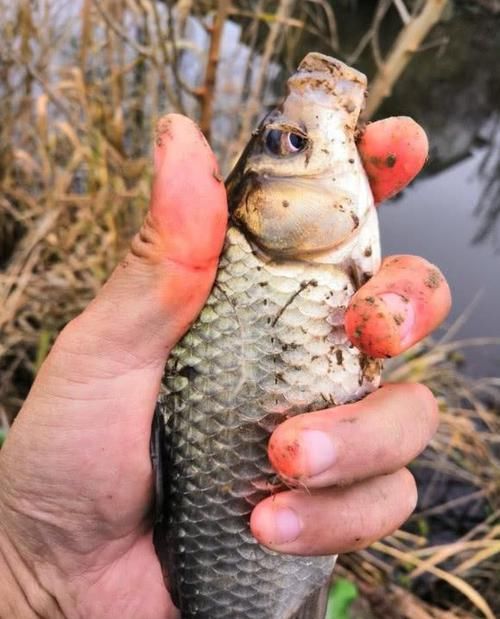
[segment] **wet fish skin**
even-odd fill
[[[173,351],[167,363],[159,410],[164,437],[162,447],[164,473],[162,515],[155,529],[155,543],[174,600],[184,619],[319,619],[325,607],[319,592],[328,583],[335,557],[301,557],[276,553],[258,544],[249,532],[248,521],[251,510],[278,481],[269,463],[266,449],[269,435],[285,417],[358,399],[378,386],[380,363],[363,355],[348,342],[343,325],[344,310],[358,285],[378,268],[380,258],[377,221],[369,187],[355,147],[354,132],[364,92],[363,76],[341,63],[319,54],[309,54],[289,82],[290,91],[282,106],[265,119],[228,180],[231,220],[214,288],[197,321]],[[270,130],[300,131],[307,136],[307,151],[280,158],[270,156],[265,145]],[[317,597],[310,611],[304,609],[305,601]]]

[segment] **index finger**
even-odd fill
[[[368,124],[358,142],[358,147],[370,184],[376,204],[396,194],[409,184],[422,168],[428,156],[428,140],[423,128],[410,117],[392,117]]]

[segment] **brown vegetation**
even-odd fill
[[[118,261],[141,220],[147,203],[151,172],[149,154],[153,123],[164,111],[183,111],[200,118],[227,170],[238,148],[244,143],[264,105],[276,100],[272,83],[282,65],[287,72],[300,56],[300,42],[311,35],[324,51],[342,55],[334,12],[327,0],[235,2],[127,0],[82,0],[72,6],[62,0],[0,2],[0,198],[0,432],[5,431],[21,404],[36,373],[59,330],[89,302]],[[442,422],[438,435],[414,469],[427,471],[421,506],[407,528],[365,551],[344,557],[338,571],[357,581],[363,594],[363,616],[370,617],[494,617],[500,610],[494,579],[500,570],[498,431],[498,380],[469,380],[457,371],[456,358],[461,345],[447,341],[426,343],[406,355],[388,374],[388,379],[425,381],[441,399]],[[248,53],[239,81],[218,82],[222,73],[230,70],[221,54],[221,32],[230,22],[243,25],[242,40]],[[437,515],[453,514],[463,525],[440,543],[434,528]],[[379,54],[376,35],[382,19],[379,15],[353,53],[358,54],[369,44]],[[188,81],[182,70],[184,60],[201,56],[201,72]],[[403,22],[414,19],[409,6],[417,11],[422,3],[394,2]],[[441,500],[440,488],[458,480],[465,493]],[[195,24],[205,33],[205,40],[191,38]],[[467,521],[470,504],[478,506],[477,513]],[[426,603],[416,596],[419,591],[426,592]],[[392,2],[379,2],[387,10]]]

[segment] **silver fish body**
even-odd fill
[[[258,544],[249,532],[248,521],[253,506],[276,489],[277,478],[269,463],[266,449],[270,433],[288,416],[357,400],[378,386],[380,363],[363,355],[347,339],[343,324],[345,310],[355,289],[378,268],[380,258],[377,219],[369,186],[356,150],[354,133],[365,87],[362,75],[325,55],[308,54],[289,83],[289,93],[282,106],[263,121],[228,181],[231,220],[214,287],[201,315],[169,357],[159,403],[163,440],[162,514],[155,530],[155,542],[175,603],[179,606],[183,619],[319,619],[324,611],[324,591],[334,565],[335,557],[300,557],[276,553]]]

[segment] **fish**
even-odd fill
[[[263,118],[226,181],[229,209],[228,228],[213,289],[200,315],[169,356],[156,411],[152,453],[156,471],[156,510],[154,542],[171,596],[183,619],[323,619],[335,556],[304,557],[277,553],[259,544],[249,531],[249,516],[254,506],[266,496],[294,486],[294,481],[278,478],[267,457],[268,438],[279,423],[296,414],[323,409],[358,400],[378,387],[382,361],[366,356],[347,339],[343,317],[353,293],[378,270],[381,261],[378,222],[371,189],[356,147],[359,116],[364,104],[367,83],[364,74],[329,56],[313,52],[307,54],[287,83],[287,93],[280,105]]]

